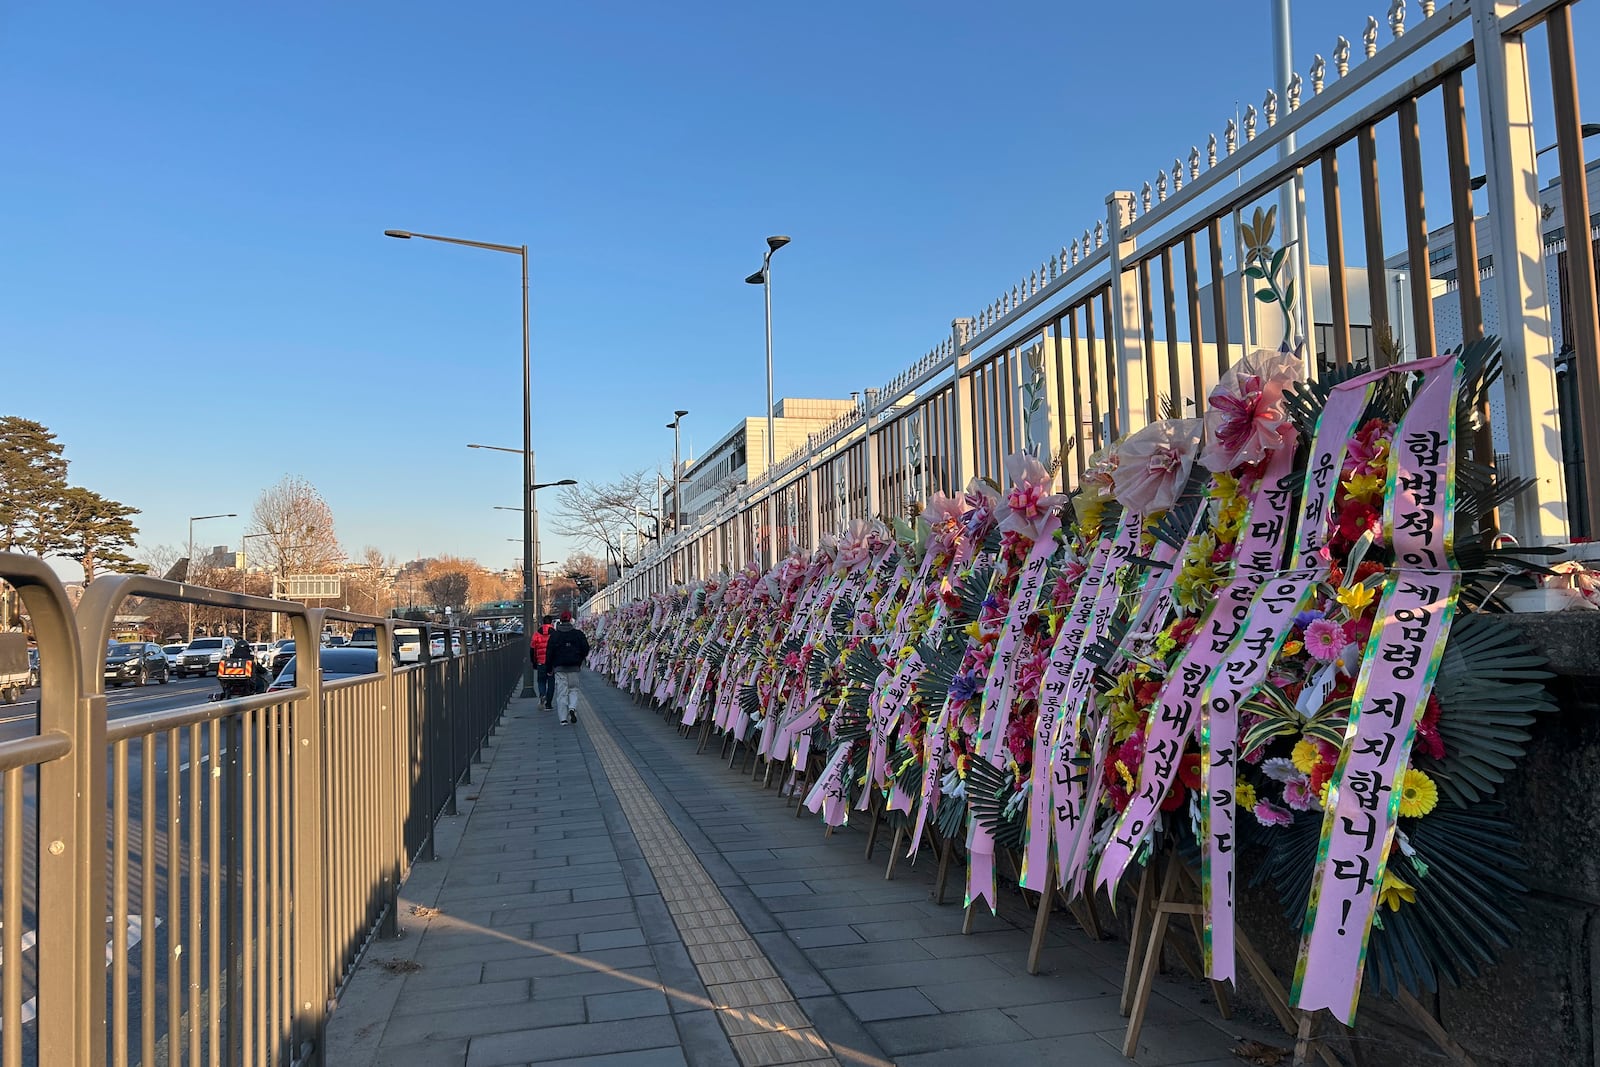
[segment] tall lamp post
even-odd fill
[[[188,517],[188,554],[185,573],[186,581],[191,580],[193,569],[193,527],[196,522],[216,519],[237,517],[236,513],[221,513],[216,514]],[[194,640],[194,605],[190,602],[187,613],[187,634],[189,642]]]
[[[536,494],[539,489],[578,484],[574,479],[563,479],[558,481],[540,483],[528,482],[524,498],[526,502],[524,529],[532,536],[524,559],[524,601],[530,610],[525,611],[524,633],[530,640],[540,613],[537,583],[531,576],[533,570],[534,550],[538,543],[538,520],[536,502]],[[500,446],[469,444],[469,448],[506,452],[515,454],[517,450]],[[524,696],[533,696],[534,690],[525,688]],[[533,468],[531,460],[528,467],[530,473]]]
[[[400,230],[385,230],[385,236],[398,239],[419,238],[491,251],[518,255],[521,259],[523,344],[522,349],[523,392],[523,498],[526,511],[524,517],[524,556],[525,572],[532,569],[535,533],[532,524],[533,520],[532,489],[534,462],[531,439],[531,383],[527,246],[490,243]],[[524,634],[532,636],[534,624],[534,607],[525,583],[523,603]],[[535,674],[531,660],[524,667],[523,697],[533,696],[537,691]]]
[[[768,250],[764,255],[761,269],[744,279],[747,284],[763,286],[765,297],[766,345],[766,362],[767,452],[767,472],[771,471],[775,465],[775,453],[773,407],[772,333],[771,314],[770,263],[773,255],[777,250],[790,242],[791,237],[778,235],[767,237]]]
[[[680,409],[674,411],[675,420],[665,425],[674,432],[673,494],[672,533],[679,531],[683,509],[681,502],[680,455],[680,420],[690,412]]]

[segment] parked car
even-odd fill
[[[295,652],[295,641],[285,639],[274,643],[271,660],[267,665],[270,672],[275,675],[281,670],[286,663],[293,659]]]
[[[320,662],[323,682],[328,682],[343,678],[376,674],[378,666],[376,649],[360,648],[332,648],[321,650]],[[296,658],[291,655],[287,662],[269,687],[269,692],[291,689],[296,685]]]
[[[178,671],[179,663],[179,658],[182,654],[186,646],[180,643],[163,645],[163,652],[168,664],[170,672],[181,676]]]
[[[128,642],[113,645],[108,648],[104,669],[104,679],[107,685],[118,687],[127,684],[143,686],[155,681],[164,685],[169,681],[170,671],[165,654],[161,646],[147,642]]]
[[[234,639],[227,637],[207,637],[193,639],[186,647],[180,657],[176,673],[181,677],[214,675],[218,663],[232,652]]]

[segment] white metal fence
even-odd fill
[[[1060,463],[1062,484],[1071,488],[1096,449],[1170,411],[1200,414],[1210,385],[1246,350],[1278,346],[1287,328],[1274,309],[1258,305],[1241,279],[1257,207],[1280,207],[1274,242],[1285,249],[1301,298],[1288,332],[1307,341],[1310,373],[1348,363],[1424,356],[1484,333],[1486,308],[1507,355],[1492,434],[1473,442],[1473,458],[1491,464],[1496,454],[1531,485],[1506,522],[1523,544],[1559,542],[1600,529],[1600,339],[1596,326],[1595,255],[1573,42],[1573,0],[1456,0],[1411,11],[1395,0],[1383,22],[1371,17],[1219,130],[1180,150],[1135,191],[1114,191],[1086,227],[973,314],[961,316],[926,354],[744,490],[675,535],[587,605],[591,611],[796,548],[808,550],[853,519],[902,515],[933,492],[956,493],[974,477],[1000,478],[1005,455],[1029,446]],[[1589,220],[1589,240],[1572,240],[1566,220]],[[1537,145],[1536,130],[1553,130],[1553,144]]]

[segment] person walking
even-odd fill
[[[547,661],[547,650],[549,638],[553,630],[553,617],[547,614],[543,616],[530,641],[530,655],[536,670],[537,684],[537,692],[545,710],[549,710],[552,706],[554,686],[553,672]]]
[[[574,720],[577,706],[579,673],[589,652],[589,644],[585,633],[573,624],[570,611],[563,611],[557,624],[547,639],[546,661],[553,670],[555,681],[555,702],[562,723],[567,726]]]

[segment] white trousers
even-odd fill
[[[578,688],[580,668],[564,668],[558,667],[553,670],[555,685],[554,705],[562,722],[574,721],[578,703]]]

